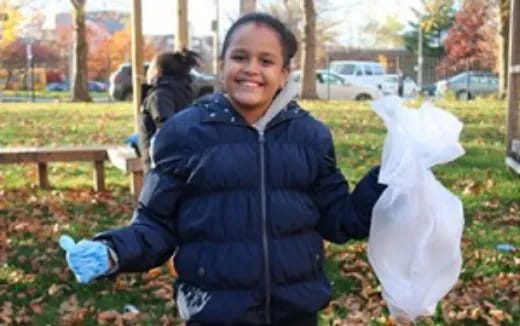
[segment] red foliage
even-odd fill
[[[466,0],[462,9],[456,14],[454,24],[449,31],[444,44],[447,55],[443,60],[437,69],[441,71],[460,71],[468,66],[473,67],[477,65],[481,68],[495,69],[497,60],[497,33],[496,8],[492,1],[488,0]]]
[[[9,44],[6,48],[2,49],[2,57],[4,66],[11,68],[22,68],[26,67],[27,63],[27,48],[26,44],[20,40],[16,40]],[[55,50],[48,46],[43,45],[39,43],[32,43],[32,52],[34,60],[36,66],[43,62],[49,62],[56,61],[59,57],[58,53]]]
[[[63,82],[63,74],[59,72],[61,71],[55,70],[50,70],[46,71],[46,79],[47,83],[58,82]]]

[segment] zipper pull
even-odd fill
[[[259,135],[259,139],[258,137],[260,143],[264,143],[265,142],[264,131],[262,131],[258,130]]]

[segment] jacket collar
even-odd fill
[[[203,113],[202,123],[224,123],[249,127],[252,127],[248,123],[236,110],[223,93],[219,92],[202,98],[198,100],[194,103],[194,106],[201,108]],[[283,122],[303,117],[309,114],[304,110],[293,100],[286,105],[268,124],[266,129]]]

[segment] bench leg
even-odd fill
[[[50,184],[48,178],[48,174],[47,163],[43,162],[39,162],[38,165],[38,177],[39,187],[43,189],[50,189]]]
[[[104,162],[102,161],[95,161],[94,164],[94,187],[95,191],[104,191],[105,189],[105,177]]]
[[[139,197],[143,183],[143,172],[141,171],[135,171],[130,174],[130,183],[133,205],[136,206],[138,202]]]

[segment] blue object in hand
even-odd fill
[[[94,279],[107,273],[109,269],[109,249],[104,243],[97,241],[83,240],[76,244],[74,240],[69,235],[62,235],[59,240],[59,244],[66,252],[66,259],[69,266],[76,276],[77,280],[81,283],[88,283]]]

